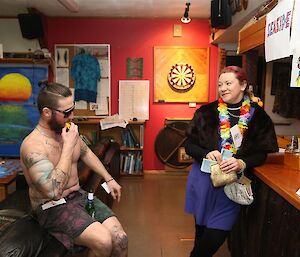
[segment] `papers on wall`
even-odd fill
[[[92,109],[94,110],[96,115],[102,115],[104,116],[109,114],[109,102],[110,88],[109,83],[110,83],[108,79],[100,79],[99,83],[98,81],[97,92],[97,100],[98,108],[96,108]],[[101,76],[102,78],[102,73]]]
[[[99,109],[95,109],[95,114],[98,115],[108,115],[109,113],[109,97],[102,97],[98,98],[97,96],[98,108]]]
[[[139,120],[149,120],[149,80],[119,80],[119,114],[123,119],[129,120],[135,118]]]
[[[84,110],[87,109],[87,102],[82,100],[78,101],[76,101],[75,104],[75,108],[78,109]]]
[[[290,34],[292,18],[293,0],[281,0],[273,10],[268,13],[266,17],[265,40],[265,54],[266,62],[290,56],[291,53],[290,48]]]
[[[108,78],[109,76],[109,64],[108,60],[104,59],[100,59],[99,61],[100,71],[101,78]]]
[[[101,131],[102,130],[109,129],[109,128],[116,127],[121,127],[125,128],[127,126],[128,122],[120,117],[118,114],[117,114],[110,116],[100,120]]]
[[[66,86],[69,87],[69,69],[67,68],[56,68],[56,74],[55,79],[56,77],[56,82]]]
[[[69,49],[67,48],[56,48],[56,55],[55,53],[56,63],[57,67],[69,67]]]
[[[293,14],[292,25],[291,37],[290,46],[291,50],[298,49],[300,48],[300,10],[300,1],[298,0],[296,1],[295,1]]]
[[[291,76],[290,87],[299,87],[300,89],[300,48],[296,49],[294,49],[293,52],[292,67]]]

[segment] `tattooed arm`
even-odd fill
[[[58,161],[53,164],[53,158],[49,159],[48,154],[41,142],[33,140],[32,138],[22,143],[21,150],[21,160],[28,180],[32,190],[38,191],[44,198],[56,200],[61,198],[67,184],[68,183],[72,168],[72,163],[73,151],[75,147],[77,140],[76,136],[64,140],[61,152],[57,152],[57,159]]]
[[[83,162],[90,168],[105,179],[107,182],[110,178],[111,180],[111,176],[107,171],[100,160],[99,159],[84,142],[81,138],[80,143],[80,157]]]
[[[38,152],[30,151],[23,156],[23,162],[27,170],[27,173],[30,178],[31,182],[38,191],[46,198],[56,200],[60,199],[63,192],[64,188],[68,181],[70,168],[64,168],[60,167],[66,165],[58,165],[54,167],[51,161],[49,161],[47,157]]]
[[[81,151],[81,156],[80,156],[83,162],[90,168],[99,175],[103,177],[104,180],[108,182],[108,186],[110,189],[113,198],[118,200],[119,202],[121,195],[121,188],[119,184],[115,181],[113,180],[111,175],[108,172],[102,163],[99,159],[81,139],[80,146]]]

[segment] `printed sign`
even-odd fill
[[[294,0],[281,0],[275,8],[267,14],[266,18],[265,39],[265,52],[266,62],[290,56],[291,53],[290,48],[290,36],[292,17],[293,4]]]

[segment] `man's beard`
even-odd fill
[[[52,131],[53,131],[57,134],[61,135],[63,127],[63,126],[58,123],[56,119],[55,115],[52,115],[51,119],[48,121],[48,125]]]

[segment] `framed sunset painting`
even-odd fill
[[[38,81],[48,79],[48,65],[24,65],[20,66],[7,64],[2,64],[0,67],[0,157],[19,157],[20,151],[20,146],[23,140],[35,127],[39,119],[39,113],[37,107],[36,100],[39,89]]]

